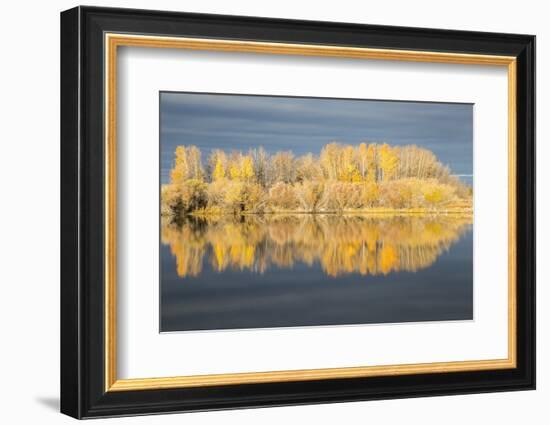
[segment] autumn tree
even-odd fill
[[[370,208],[375,207],[379,199],[379,189],[378,185],[372,182],[366,182],[362,185],[361,190],[362,204],[363,208]]]
[[[322,209],[325,205],[323,204],[324,184],[318,181],[305,180],[295,186],[295,194],[303,210],[310,212],[314,212]]]
[[[254,179],[255,175],[254,171],[253,160],[251,156],[250,155],[246,155],[241,158],[240,167],[240,177],[243,181],[248,182],[252,182]]]
[[[242,154],[234,151],[229,157],[227,166],[228,172],[229,177],[233,180],[241,180],[241,170]]]
[[[262,146],[258,148],[250,150],[249,155],[252,159],[253,163],[253,167],[256,181],[262,186],[266,187],[267,183],[267,179],[269,163],[269,157],[267,153]]]
[[[378,177],[377,162],[378,158],[377,151],[377,144],[369,144],[367,148],[366,156],[367,168],[367,181],[374,183],[378,181]]]
[[[212,179],[213,181],[220,180],[224,178],[225,178],[225,169],[223,165],[223,163],[219,158],[216,162],[212,175]]]
[[[366,180],[367,175],[368,163],[368,148],[366,143],[360,143],[356,151],[356,155],[358,168],[360,176],[362,180]]]
[[[349,146],[342,147],[340,153],[340,169],[339,180],[346,182],[357,182],[361,181],[361,175],[358,168],[357,164],[355,151],[352,146],[348,145]]]
[[[269,190],[268,195],[270,204],[275,208],[279,208],[285,210],[292,210],[298,208],[300,202],[298,198],[295,190],[293,186],[289,184],[281,182],[276,182]]]
[[[310,153],[309,153],[297,159],[295,163],[296,173],[296,182],[314,181],[318,181],[322,179],[323,175],[321,168],[317,159]]]
[[[391,180],[398,172],[399,158],[397,154],[395,149],[390,147],[388,144],[383,144],[380,149],[379,153],[379,157],[380,169],[382,173],[382,180],[387,181]]]
[[[225,153],[221,150],[217,149],[211,152],[208,163],[211,177],[211,181],[215,181],[223,179],[226,177],[226,167],[227,161]]]
[[[277,182],[292,183],[295,179],[294,156],[292,152],[288,151],[284,151],[282,152],[278,152],[270,158],[270,163],[269,176],[268,180],[271,185]]]
[[[189,213],[212,214],[235,213],[239,214],[283,211],[310,212],[342,212],[367,210],[375,208],[394,209],[422,208],[432,210],[461,209],[472,211],[472,188],[453,176],[447,166],[443,165],[431,151],[415,146],[391,146],[387,144],[363,143],[356,146],[332,142],[322,147],[319,158],[310,153],[297,157],[290,151],[278,152],[270,156],[263,148],[251,149],[245,154],[236,150],[228,154],[219,149],[212,150],[208,158],[206,172],[202,167],[200,150],[195,146],[178,146],[175,151],[174,165],[170,173],[170,183],[161,187],[161,214],[166,217],[177,217]]]
[[[185,146],[178,146],[175,151],[175,161],[174,166],[170,172],[171,182],[174,184],[180,184],[184,182],[189,176],[189,166],[187,158],[187,152]]]
[[[196,146],[190,145],[192,146],[187,147],[186,152],[188,171],[188,177],[194,179],[202,181],[204,177],[204,173],[202,165],[201,156],[201,152]]]
[[[341,166],[341,146],[337,143],[333,142],[324,146],[321,151],[320,156],[320,162],[324,175],[327,180],[337,180],[340,174]]]

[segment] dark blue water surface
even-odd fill
[[[227,232],[221,248],[208,241],[211,224],[204,224],[198,229],[181,233],[177,228],[170,242],[161,242],[161,287],[160,320],[162,332],[175,331],[356,324],[457,320],[473,319],[472,225],[467,223],[447,235],[448,223],[418,221],[410,223],[404,217],[399,225],[412,229],[413,235],[401,236],[386,222],[379,225],[376,238],[367,242],[353,237],[353,244],[348,241],[353,235],[342,235],[342,228],[331,237],[331,223],[325,224],[321,233],[315,232],[303,241],[280,242],[279,238],[292,238],[280,228],[271,229],[271,233],[260,237],[252,243],[240,239],[244,233],[250,240],[250,228],[238,232],[239,224],[223,227]],[[424,230],[417,245],[414,233],[420,226]],[[362,266],[357,262],[369,255],[371,260]],[[291,227],[285,227],[287,232],[298,231]],[[231,238],[240,240],[232,245]]]

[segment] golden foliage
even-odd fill
[[[175,163],[174,167],[171,171],[171,182],[174,184],[178,184],[183,183],[188,177],[189,166],[188,168],[186,151],[184,146],[178,146],[175,151]]]
[[[221,159],[218,158],[216,162],[214,170],[212,176],[212,180],[214,181],[219,180],[225,178],[225,169],[221,160]]]
[[[274,206],[279,207],[284,210],[296,210],[299,206],[299,200],[296,192],[292,186],[281,182],[278,182],[269,189],[268,195],[269,199],[269,203]]]
[[[380,167],[382,171],[382,177],[384,181],[388,181],[392,179],[396,174],[398,170],[399,161],[398,157],[397,150],[393,148],[386,144],[382,144],[380,151]]]
[[[177,221],[182,219],[182,214],[194,213],[198,214],[298,212],[320,213],[337,212],[368,212],[377,208],[392,210],[417,209],[448,211],[457,209],[472,211],[472,188],[462,183],[440,163],[432,152],[415,146],[392,147],[387,144],[362,143],[357,146],[347,145],[332,142],[323,147],[318,158],[310,153],[298,158],[288,151],[269,155],[261,148],[253,149],[247,154],[235,151],[228,155],[218,149],[210,153],[206,174],[202,167],[200,150],[194,146],[180,146],[176,148],[174,166],[171,172],[171,183],[163,186],[161,211],[163,216],[171,217]]]
[[[254,172],[252,158],[249,156],[244,156],[242,159],[241,166],[241,170],[240,174],[242,179],[247,182],[251,182],[254,177]]]

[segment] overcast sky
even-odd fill
[[[195,145],[201,149],[204,164],[212,149],[235,150],[247,151],[251,148],[262,146],[270,153],[282,150],[291,150],[297,156],[310,152],[318,155],[322,146],[332,141],[350,144],[357,144],[364,141],[403,145],[414,144],[432,150],[441,162],[449,166],[453,174],[470,175],[473,169],[473,108],[471,104],[462,104],[335,99],[181,93],[163,92],[160,97],[161,183],[169,182],[169,169],[173,166],[174,151],[177,145]]]

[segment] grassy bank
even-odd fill
[[[378,208],[358,209],[328,210],[317,211],[295,210],[288,210],[282,209],[259,212],[241,212],[237,213],[230,211],[225,211],[218,208],[204,208],[190,213],[187,215],[197,217],[231,215],[244,216],[249,215],[253,216],[288,215],[357,215],[380,216],[421,216],[442,215],[465,216],[473,216],[473,210],[471,207],[467,208],[463,207],[452,207],[440,209],[418,208],[412,208],[400,209],[377,207]]]

